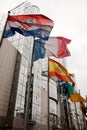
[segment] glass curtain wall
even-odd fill
[[[22,55],[21,65],[20,72],[18,87],[16,99],[16,102],[14,116],[15,116],[19,118],[24,118],[24,112],[25,108],[24,107],[25,101],[26,85],[28,75],[29,75],[31,63],[32,50],[33,44],[33,37],[25,37],[17,33],[18,34],[16,34],[12,37],[9,38],[10,42],[15,46]],[[32,5],[28,2],[25,2],[21,4],[16,7],[10,11],[10,15],[26,14],[35,14],[39,13],[40,10],[39,9],[37,6]]]
[[[45,83],[43,80],[43,86],[41,87],[43,87],[45,91],[47,91],[48,94],[48,83],[49,85],[49,114],[48,114],[51,127],[52,126],[56,126],[57,124],[57,118],[58,110],[57,112],[58,108],[57,109],[58,105],[58,97],[57,93],[58,95],[57,91],[57,87],[58,83],[52,79],[50,77],[49,80],[49,84],[48,81],[48,58],[46,58],[42,60],[42,73],[43,77],[46,77],[41,79],[45,80]]]

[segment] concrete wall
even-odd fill
[[[16,59],[17,59],[18,52],[11,43],[7,40],[3,40],[2,47],[1,45],[0,52],[0,128],[4,126],[5,124],[6,119],[8,110],[9,103],[11,91],[13,79],[14,72],[16,63]]]

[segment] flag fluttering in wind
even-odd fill
[[[68,73],[68,72],[66,68],[58,62],[55,61],[55,60],[48,58],[49,62],[49,63],[48,67],[49,65],[48,69],[50,69],[48,71],[49,77],[53,77],[54,76],[58,77],[58,78],[68,82],[70,82],[74,84],[74,81],[72,80],[70,76],[72,74]]]
[[[76,93],[72,94],[70,94],[70,98],[72,102],[85,102],[86,101],[80,94]]]
[[[60,79],[58,79],[58,84],[60,89],[60,93],[61,93],[68,96],[68,90],[66,84],[66,82]]]
[[[70,82],[66,82],[62,80],[59,79],[58,81],[59,83],[59,87],[65,88],[67,92],[68,96],[69,95],[74,93],[74,88],[71,84]]]
[[[74,93],[74,87],[68,82],[65,83],[65,84],[68,90],[68,93],[69,95]]]
[[[33,36],[38,37],[42,39],[47,40],[51,31],[53,27],[54,22],[52,20],[45,16],[41,14],[33,14],[29,15],[20,15],[8,16],[6,29],[4,34],[4,38],[6,38],[12,36],[17,32],[25,36]]]
[[[35,40],[34,51],[34,61],[40,59],[38,58],[43,58],[47,56],[54,56],[58,58],[63,58],[69,56],[71,56],[70,52],[67,47],[67,43],[68,45],[71,41],[72,40],[62,37],[48,37],[50,38],[46,41],[45,41],[41,39],[39,39]]]
[[[86,102],[86,100],[79,94],[75,92],[73,91],[75,91],[73,86],[72,86],[70,82],[66,82],[62,80],[59,80],[59,87],[65,88],[67,90],[67,94],[68,94],[72,102]]]
[[[58,81],[59,87],[63,87],[61,88],[65,87],[65,84],[66,82],[60,79],[58,79]]]

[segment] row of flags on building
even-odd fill
[[[70,39],[63,37],[50,37],[50,34],[52,29],[54,25],[54,21],[49,18],[41,14],[31,14],[27,15],[18,15],[10,16],[9,14],[6,23],[6,27],[4,33],[3,38],[7,38],[11,36],[15,35],[16,32],[24,36],[30,36],[37,37],[37,39],[34,39],[34,52],[33,61],[35,61],[39,59],[39,58],[43,58],[47,56],[47,57],[52,56],[59,58],[63,58],[71,55],[69,50],[68,50],[67,46],[71,41]],[[48,65],[49,70],[48,71],[49,77],[53,77],[54,76],[59,77],[57,78],[61,80],[61,84],[59,81],[59,86],[62,87],[66,86],[72,102],[85,102],[85,100],[81,95],[76,92],[74,92],[74,88],[75,84],[71,77],[73,75],[71,74],[70,74],[64,66],[52,59],[48,58],[49,66]]]
[[[60,79],[59,82],[59,87],[66,87],[68,91],[67,91],[70,96],[71,101],[74,102],[85,102],[86,101],[80,94],[76,92],[75,88],[75,84],[71,77],[72,77],[72,74],[68,72],[66,68],[62,65],[54,60],[49,58],[49,68],[48,66],[49,70],[49,77],[51,77],[55,76],[59,78]]]
[[[64,91],[63,93],[69,98],[70,98],[71,101],[75,103],[75,102],[79,102],[80,106],[80,110],[81,110],[84,117],[87,117],[87,99],[83,98],[76,90],[75,88],[75,84],[71,77],[73,76],[73,75],[69,73],[65,67],[58,62],[55,61],[55,60],[48,58],[48,65],[49,63],[48,70],[48,74],[50,78],[54,76],[58,77],[58,83],[60,88],[62,87]],[[86,106],[85,104],[86,102]]]
[[[18,15],[10,16],[9,14],[6,22],[6,26],[3,37],[6,38],[10,37],[14,35],[15,35],[16,32],[24,36],[33,36],[39,38],[36,40],[34,40],[34,58],[33,60],[35,61],[39,59],[40,58],[44,58],[46,56],[54,56],[58,58],[61,58],[66,57],[71,55],[70,52],[67,47],[67,43],[68,45],[71,41],[70,39],[63,37],[50,37],[50,34],[52,29],[54,25],[54,24],[53,20],[52,20],[44,15],[40,14],[31,14],[27,15]]]

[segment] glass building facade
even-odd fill
[[[48,76],[47,72],[48,68],[48,58],[43,58],[45,59],[39,59],[38,61],[34,62],[33,61],[32,76],[32,82],[29,91],[29,119],[35,121],[37,121],[35,122],[41,124],[44,126],[42,130],[47,130],[48,124],[48,117],[49,119],[49,125],[55,128],[58,126],[58,116],[61,117],[62,115],[62,123],[63,127],[68,127],[69,119],[67,118],[67,101],[65,100],[63,90],[58,91],[58,81],[55,82],[53,79],[49,79],[49,84],[48,83]],[[26,106],[26,95],[27,93],[26,88],[28,79],[30,75],[32,60],[31,62],[32,55],[34,38],[32,37],[25,37],[17,33],[12,37],[8,38],[8,39],[13,45],[21,54],[21,63],[17,91],[15,106],[14,113],[14,117],[21,119],[24,119],[24,115]],[[33,5],[32,5],[28,2],[23,2],[23,3],[19,5],[10,11],[10,15],[27,14],[36,14],[40,12],[39,8],[37,6]],[[7,16],[3,16],[1,21],[0,22],[1,23],[0,26],[2,26],[2,30],[0,30],[0,33],[1,35],[4,27],[5,20]],[[65,66],[66,66],[66,60],[64,59],[59,59],[52,57],[51,57]],[[61,100],[59,102],[59,93],[61,92],[60,96]],[[65,121],[67,120],[67,125]],[[71,107],[69,106],[68,106],[69,109]],[[39,125],[38,128],[39,129],[40,129]],[[48,85],[49,86],[49,90],[48,87]],[[57,106],[60,105],[60,107]],[[45,72],[44,74],[42,73]],[[49,93],[49,98],[48,96]]]
[[[29,74],[31,61],[32,50],[33,42],[33,37],[25,37],[17,33],[17,34],[12,37],[9,38],[9,40],[16,48],[22,55],[21,64],[20,73],[18,86],[16,100],[15,109],[14,116],[20,118],[24,118],[25,103],[26,87],[27,78]],[[35,14],[39,13],[39,8],[33,5],[32,5],[28,2],[23,2],[23,3],[19,5],[10,11],[10,15],[26,14]]]
[[[32,76],[33,81],[30,92],[29,116],[31,120],[35,120],[36,122],[41,123],[47,125],[48,114],[48,106],[48,102],[42,101],[42,89],[45,91],[46,95],[46,100],[48,100],[48,88],[47,77],[42,76],[42,71],[47,71],[47,59],[42,60],[42,59],[39,60],[33,63],[33,78]],[[29,74],[30,73],[31,65],[32,50],[33,46],[33,37],[25,37],[17,33],[15,36],[9,38],[10,41],[22,55],[21,62],[20,74],[19,79],[17,92],[15,108],[14,116],[18,118],[24,118],[24,114],[26,103],[25,101],[26,97],[26,85]],[[49,113],[53,114],[57,116],[57,85],[54,80],[50,80],[49,87],[50,85],[49,94],[49,98],[50,96],[49,103]],[[10,13],[10,15],[23,14],[36,14],[40,12],[39,8],[36,6],[32,5],[28,2],[25,2],[11,10]],[[43,110],[42,106],[44,105],[43,102],[45,102],[46,106],[45,110],[46,108],[47,110],[44,114],[46,115],[45,119],[43,121],[42,112]]]

